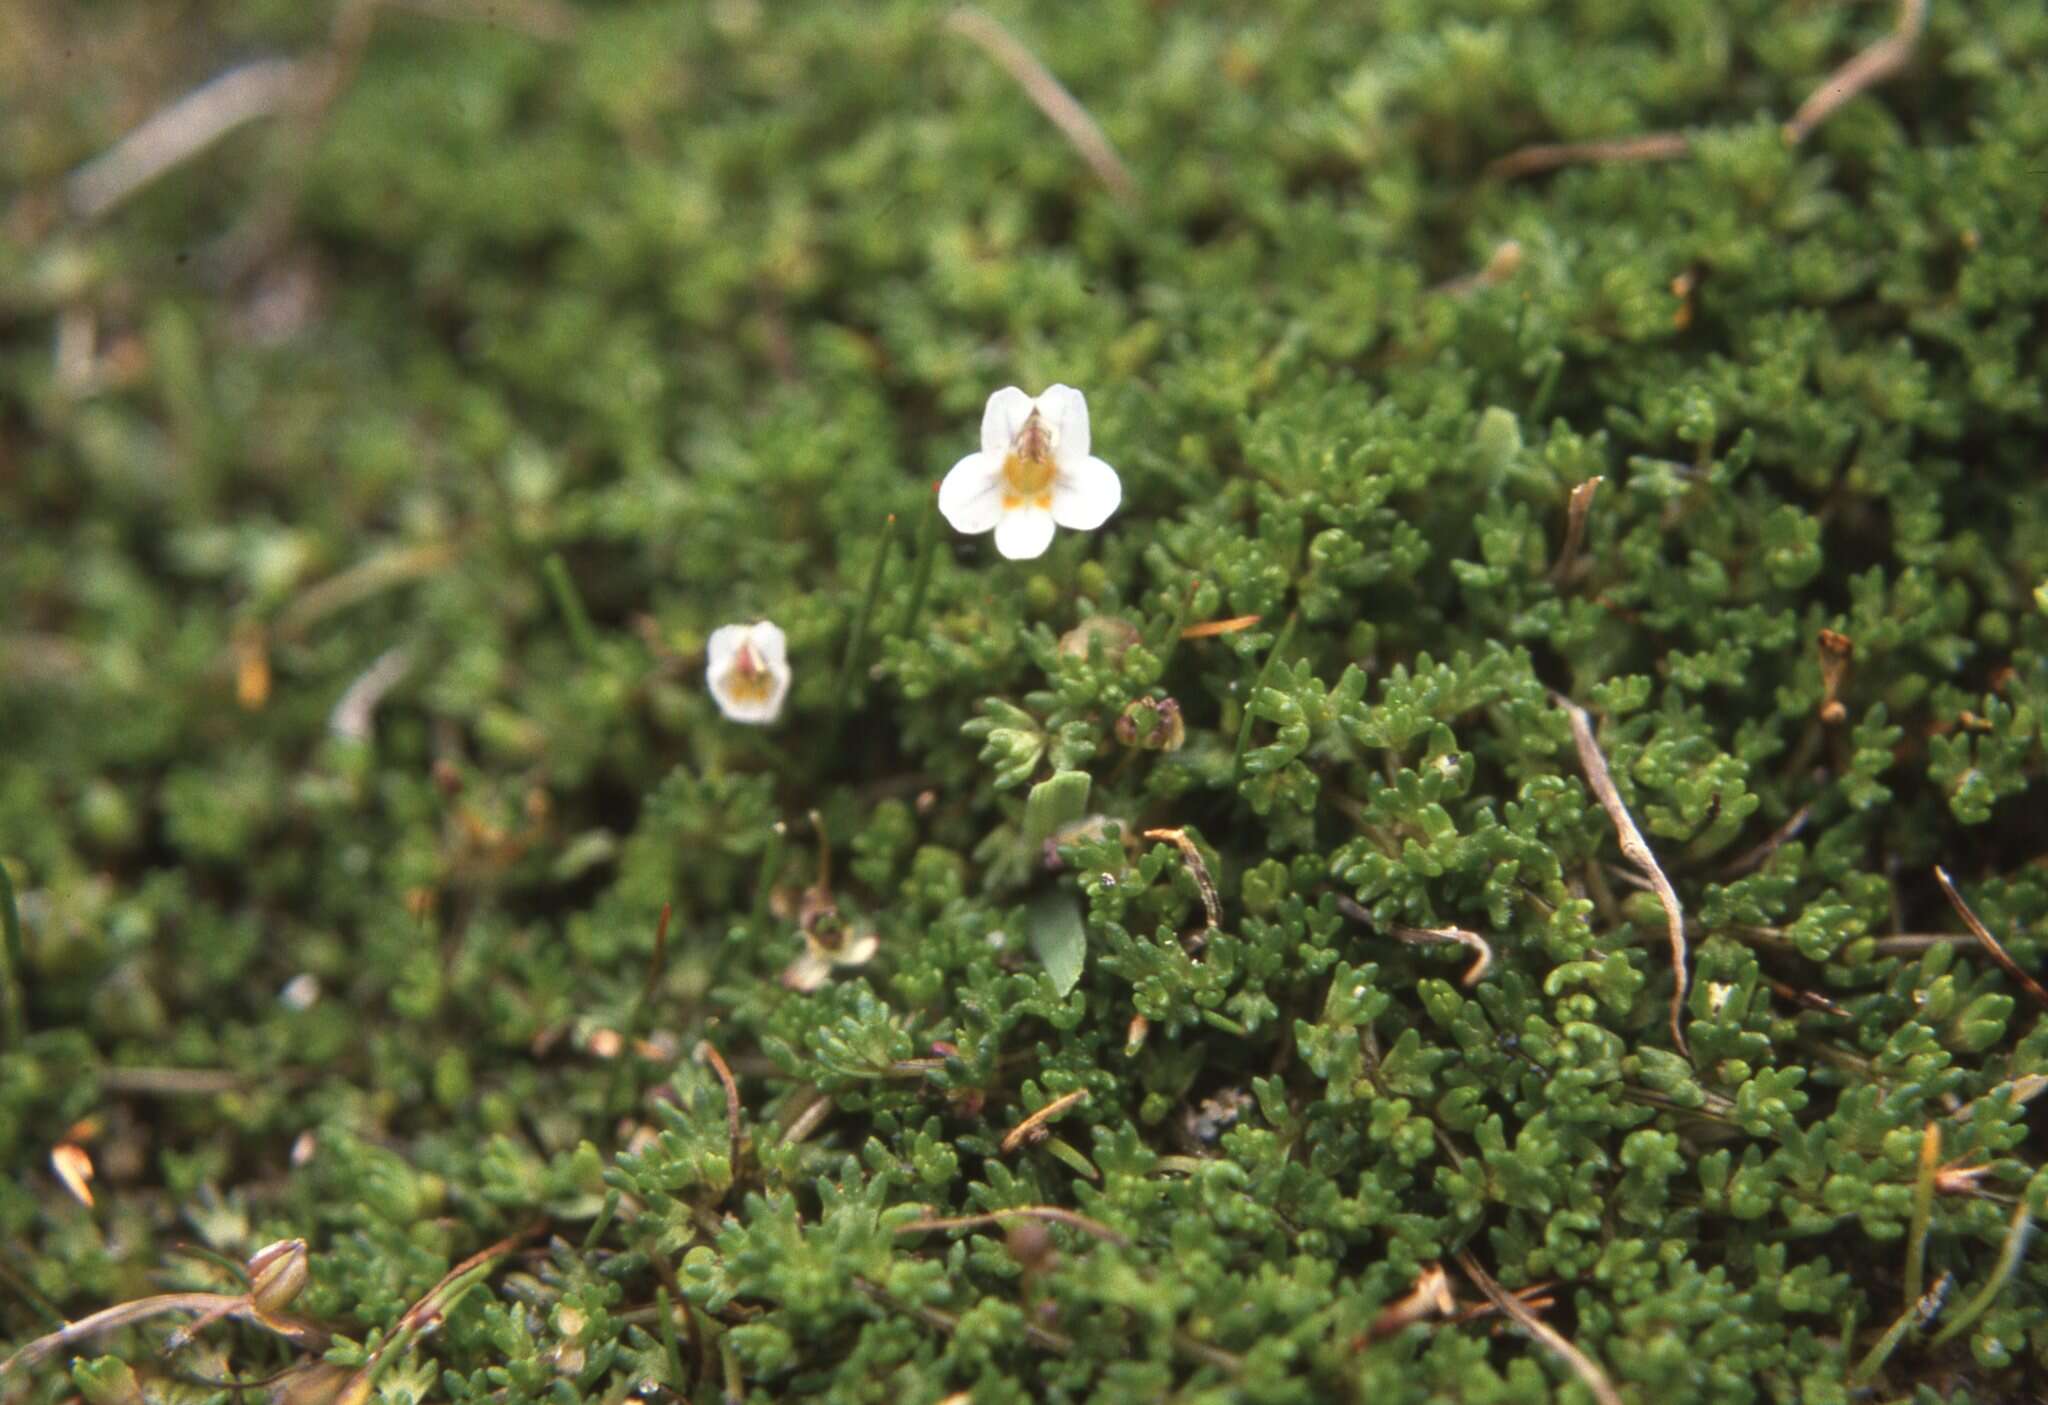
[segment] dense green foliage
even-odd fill
[[[1002,21],[1072,89],[1128,161],[1138,198],[1120,202],[1002,69],[926,4],[590,3],[559,33],[533,4],[381,13],[326,110],[249,124],[91,223],[63,214],[64,175],[178,93],[252,54],[322,52],[327,9],[279,0],[17,0],[0,80],[0,700],[0,847],[20,903],[0,1064],[0,1338],[170,1288],[239,1292],[220,1262],[302,1235],[312,1276],[292,1305],[383,1400],[1121,1401],[1587,1401],[1588,1387],[1498,1319],[1382,1321],[1433,1263],[1471,1307],[1461,1250],[1512,1290],[1548,1283],[1542,1316],[1636,1402],[2018,1397],[2048,1379],[2048,1264],[2000,1261],[2011,1226],[2048,1209],[2044,1012],[1964,932],[1932,876],[1938,863],[2022,967],[2048,953],[2048,9],[1938,0],[1911,61],[1795,148],[1778,127],[1819,80],[1891,23],[1879,5],[1614,0],[1001,6]],[[936,521],[930,486],[975,440],[990,390],[1079,385],[1125,497],[1109,524],[1016,564]],[[322,1359],[251,1323],[216,1323],[168,1360],[159,1321],[97,1337],[0,1386],[40,1402],[226,1399],[206,1385]],[[796,683],[778,726],[726,722],[702,683],[708,632],[763,616],[787,630]],[[1558,696],[1587,707],[1620,794],[1684,901],[1692,970],[1679,1049],[1665,920],[1592,794]],[[1502,179],[1485,166],[1522,145],[1673,127],[1696,133],[1689,156]],[[421,1333],[399,1317],[465,1256],[531,1228]],[[782,979],[803,952],[871,932],[879,950],[805,994]],[[1491,970],[1462,985],[1471,951],[1398,938],[1452,925],[1491,942]],[[303,1405],[345,1397],[346,1370],[308,1368],[276,1387]],[[96,1167],[89,1209],[51,1172],[70,1142]],[[736,1143],[700,1040],[737,1073]],[[1919,1277],[1951,1284],[1930,1321],[1902,1323]],[[1156,829],[1182,829],[1218,891],[1213,926],[1194,864]],[[1604,476],[1567,558],[1571,490]],[[1916,1213],[1929,1126],[1946,1173]],[[920,1227],[1029,1205],[1072,1213]],[[1039,1140],[1005,1133],[1062,1098]]]

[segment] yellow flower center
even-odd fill
[[[749,643],[742,643],[735,653],[724,680],[725,690],[734,700],[753,703],[766,701],[773,694],[774,682],[772,674]]]
[[[1003,506],[1006,511],[1029,505],[1048,510],[1051,505],[1051,487],[1057,472],[1050,433],[1034,409],[1018,432],[1001,468],[1004,489]]]

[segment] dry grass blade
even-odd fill
[[[1999,966],[2007,972],[2038,1005],[2048,1008],[2048,991],[2009,955],[1962,898],[1943,867],[1935,866],[1934,873],[1949,902],[1975,938]]]
[[[1068,1226],[1120,1247],[1128,1247],[1131,1241],[1118,1231],[1076,1212],[1053,1206],[1019,1206],[977,1215],[920,1219],[897,1226],[894,1232],[899,1235],[936,1230],[969,1229],[1004,1223],[1018,1218],[1047,1221]]]
[[[104,153],[80,166],[67,180],[66,195],[71,208],[84,219],[96,219],[112,210],[137,191],[247,122],[272,114],[294,100],[305,84],[305,75],[297,61],[274,56],[243,65],[218,76],[155,113]]]
[[[724,1088],[726,1097],[731,1167],[733,1175],[738,1176],[742,1144],[742,1105],[732,1071],[717,1049],[707,1041],[701,1041],[696,1050],[697,1056],[709,1062]]]
[[[1604,480],[1603,476],[1595,475],[1574,486],[1569,498],[1567,530],[1556,565],[1551,574],[1553,584],[1562,585],[1570,578],[1582,543],[1586,521],[1594,495]]]
[[[459,1263],[403,1313],[369,1359],[352,1374],[336,1399],[347,1402],[367,1400],[386,1358],[403,1350],[416,1334],[437,1324],[468,1289],[486,1277],[505,1257],[542,1232],[546,1224],[539,1222],[499,1241]]]
[[[1002,1154],[1009,1154],[1028,1141],[1035,1140],[1041,1135],[1046,1124],[1088,1096],[1084,1088],[1061,1096],[1037,1111],[1030,1114],[1008,1132],[999,1146]]]
[[[1243,631],[1257,625],[1264,617],[1254,614],[1203,622],[1187,626],[1177,631],[1180,639],[1194,639],[1214,637]]]
[[[327,1334],[313,1324],[278,1313],[267,1313],[258,1308],[246,1294],[223,1294],[207,1292],[186,1292],[149,1297],[116,1305],[69,1324],[59,1330],[30,1342],[0,1364],[0,1381],[18,1370],[27,1370],[99,1334],[173,1313],[193,1313],[210,1320],[231,1316],[273,1332],[302,1347],[321,1348],[327,1343]]]
[[[1043,64],[996,19],[974,7],[960,7],[947,16],[946,28],[975,44],[1004,69],[1046,117],[1054,123],[1104,183],[1121,200],[1134,205],[1138,199],[1134,180],[1099,125]]]
[[[1552,693],[1553,700],[1567,715],[1585,778],[1609,816],[1625,857],[1640,871],[1656,893],[1666,914],[1674,974],[1674,989],[1670,1009],[1670,1027],[1677,1049],[1689,1059],[1690,1051],[1682,1029],[1682,1013],[1689,986],[1688,954],[1683,913],[1677,893],[1658,863],[1620,797],[1585,710],[1560,694]]]
[[[1839,108],[1874,85],[1898,73],[1914,53],[1925,25],[1928,0],[1901,0],[1892,30],[1882,39],[1855,55],[1827,78],[1808,97],[1782,131],[1788,145],[1800,144]]]
[[[402,646],[394,646],[381,654],[371,666],[351,682],[328,715],[328,727],[331,733],[346,740],[364,742],[370,740],[375,711],[387,694],[405,679],[412,666],[411,654]]]
[[[1504,180],[1547,171],[1575,164],[1607,164],[1674,160],[1689,154],[1692,140],[1683,132],[1661,132],[1626,138],[1572,143],[1552,143],[1529,145],[1491,163],[1486,169],[1486,175]]]
[[[1533,1338],[1564,1361],[1602,1405],[1621,1405],[1621,1397],[1599,1366],[1554,1329],[1541,1321],[1526,1303],[1510,1294],[1465,1251],[1459,1251],[1457,1258],[1462,1268],[1482,1294]]]

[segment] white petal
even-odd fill
[[[707,646],[706,682],[722,713],[730,720],[752,725],[770,724],[778,718],[793,677],[787,661],[786,636],[776,625],[766,620],[749,625],[726,625],[713,632]],[[767,674],[766,692],[744,681],[737,666],[742,645],[752,654],[759,669]]]
[[[1001,555],[1012,560],[1034,559],[1042,555],[1050,545],[1055,531],[1055,521],[1049,510],[1033,507],[1021,507],[1005,512],[995,531],[996,546]]]
[[[1011,386],[997,391],[990,396],[986,404],[981,434],[982,451],[993,460],[994,466],[999,468],[1009,451],[1013,441],[1034,407],[1034,402],[1019,387]]]
[[[987,454],[975,453],[962,458],[943,479],[939,489],[938,509],[956,531],[970,535],[989,531],[996,526],[1001,516],[1002,489],[999,459],[991,459]]]
[[[1120,480],[1113,468],[1101,459],[1089,456],[1060,469],[1053,484],[1051,515],[1059,526],[1077,530],[1090,530],[1100,526],[1119,506],[1121,498]]]
[[[771,672],[778,675],[786,675],[788,671],[786,636],[780,628],[771,621],[761,620],[750,626],[750,640],[758,657],[763,661]]]
[[[729,624],[716,629],[710,637],[707,646],[707,679],[716,687],[716,681],[728,672],[740,645],[751,634],[752,626],[745,624]]]
[[[1035,403],[1043,419],[1053,431],[1055,459],[1062,468],[1087,458],[1091,448],[1091,441],[1088,408],[1082,392],[1063,384],[1054,384],[1040,394]]]
[[[782,977],[783,985],[802,994],[816,991],[829,979],[831,972],[831,963],[807,952],[795,959],[785,970]]]

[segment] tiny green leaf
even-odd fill
[[[1092,782],[1089,774],[1078,771],[1061,771],[1030,789],[1026,802],[1023,831],[1027,848],[1036,851],[1062,827],[1080,820],[1086,812]]]
[[[1027,913],[1027,931],[1032,945],[1061,999],[1071,993],[1080,979],[1085,963],[1087,941],[1079,904],[1073,893],[1057,890],[1043,894],[1032,902]]]

